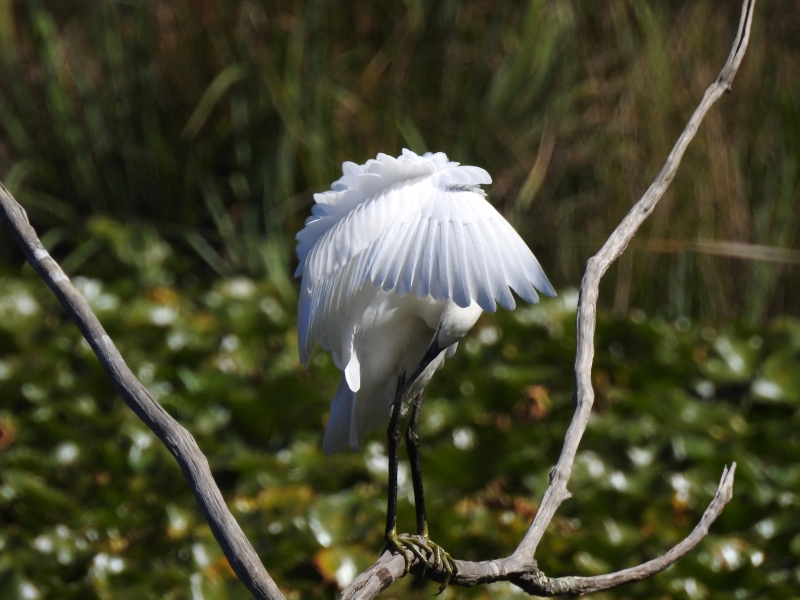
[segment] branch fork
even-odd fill
[[[731,86],[746,51],[751,29],[755,0],[744,0],[738,30],[726,63],[707,91],[669,155],[661,171],[644,195],[632,208],[597,254],[588,260],[580,291],[577,315],[577,347],[575,367],[575,412],[559,458],[551,473],[550,481],[529,529],[510,557],[480,562],[456,561],[459,572],[450,579],[450,585],[470,586],[507,580],[530,594],[539,596],[576,595],[600,591],[649,577],[665,569],[694,548],[707,534],[709,528],[731,498],[736,464],[724,469],[716,494],[691,534],[663,555],[636,567],[601,576],[550,578],[540,570],[534,557],[537,547],[559,506],[571,496],[567,488],[578,446],[588,422],[594,399],[591,378],[599,283],[608,268],[623,252],[643,222],[651,213],[673,179],[685,151],[709,109]],[[52,290],[92,348],[123,399],[167,447],[177,461],[229,563],[241,581],[257,599],[285,599],[227,507],[213,479],[207,461],[191,435],[164,410],[133,374],[85,300],[57,263],[42,246],[23,209],[0,183],[0,215],[7,224],[28,261]],[[404,557],[387,551],[342,592],[340,600],[372,599],[405,574]],[[447,574],[441,566],[427,565],[427,577],[442,582]],[[425,565],[415,556],[410,570],[420,573]]]

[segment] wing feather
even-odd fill
[[[484,311],[491,313],[496,312],[496,304],[494,295],[492,292],[492,277],[489,272],[489,267],[487,259],[487,254],[484,248],[484,240],[477,223],[475,222],[466,224],[465,229],[468,238],[471,242],[469,245],[473,259],[472,262],[473,280],[475,284],[473,291],[477,293],[475,299]]]
[[[538,290],[547,296],[552,297],[556,297],[556,292],[546,276],[540,264],[530,249],[517,232],[508,224],[508,228],[514,233],[514,238],[517,252],[523,262],[523,267],[528,281]]]
[[[412,290],[416,297],[421,298],[425,297],[431,293],[431,276],[439,226],[438,222],[432,218],[427,218],[427,230],[424,237],[412,285]]]
[[[534,303],[539,300],[530,294],[533,292],[531,285],[524,276],[524,271],[518,257],[516,250],[508,245],[508,237],[507,232],[501,225],[506,221],[494,220],[489,223],[495,234],[495,238],[498,242],[496,247],[500,252],[503,258],[503,263],[506,274],[507,281],[507,285],[515,291],[520,297],[529,302]]]
[[[416,237],[417,229],[420,219],[418,215],[415,215],[414,219],[408,223],[404,225],[405,230],[405,234],[402,241],[398,247],[390,270],[383,285],[384,291],[390,291],[396,288],[402,271],[413,242]]]
[[[466,254],[466,244],[464,238],[463,223],[458,220],[450,220],[451,238],[450,258],[453,265],[453,276],[451,280],[452,285],[451,290],[451,299],[459,306],[464,308],[470,305],[472,298],[470,287],[470,280],[469,267]]]
[[[493,233],[493,229],[487,221],[479,221],[477,225],[481,231],[483,238],[486,242],[484,247],[486,252],[491,255],[491,265],[489,269],[490,274],[492,294],[499,304],[507,310],[514,310],[516,304],[513,296],[510,291],[506,272],[507,268],[504,264],[503,258],[499,248],[499,244]]]
[[[389,229],[370,246],[370,251],[372,255],[369,267],[371,274],[372,283],[377,287],[382,287],[385,282],[406,232],[406,224],[397,224]]]
[[[503,220],[500,225],[505,229],[509,245],[512,246],[519,258],[525,277],[534,287],[547,296],[554,297],[556,293],[546,276],[538,261],[517,232],[508,222]]]
[[[417,269],[420,256],[427,241],[428,225],[429,218],[421,217],[417,223],[412,227],[414,234],[410,241],[408,252],[401,269],[399,278],[395,289],[399,296],[405,296],[411,289]]]
[[[433,264],[432,285],[432,297],[438,301],[444,301],[452,297],[450,283],[452,280],[452,258],[449,251],[450,244],[449,240],[450,230],[450,226],[449,221],[439,222],[437,234],[437,238],[439,243],[437,248],[438,254]]]

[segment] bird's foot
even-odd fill
[[[437,595],[442,593],[448,585],[451,578],[458,573],[458,568],[453,558],[439,545],[434,542],[426,535],[420,535],[398,534],[393,531],[386,535],[387,546],[403,555],[405,563],[404,575],[408,573],[415,556],[423,563],[423,569],[420,575],[420,579],[425,577],[429,565],[435,569],[442,568],[445,572],[445,577],[439,588]]]
[[[385,535],[387,548],[402,555],[405,563],[404,576],[408,573],[415,556],[427,567],[428,556],[422,552],[424,550],[430,552],[430,548],[424,547],[425,540],[422,536],[418,536],[406,534],[397,534],[395,529]]]

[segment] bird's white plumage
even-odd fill
[[[555,293],[535,257],[509,223],[486,200],[480,185],[492,182],[486,170],[449,161],[444,153],[418,155],[405,149],[399,158],[382,154],[362,165],[344,162],[342,178],[333,183],[330,191],[313,196],[316,202],[303,230],[297,234],[299,264],[296,275],[302,275],[298,320],[298,340],[301,360],[306,364],[316,341],[332,353],[336,366],[345,372],[332,406],[325,451],[335,451],[347,441],[356,449],[370,429],[389,417],[385,397],[391,399],[397,375],[425,352],[445,307],[451,303],[465,309],[474,303],[487,312],[495,312],[497,302],[509,310],[516,306],[509,287],[528,302],[538,302],[536,289],[550,296]],[[365,359],[365,352],[375,354],[377,344],[390,348],[382,363]],[[400,335],[390,327],[408,328],[408,335]],[[419,321],[409,329],[409,318]],[[366,396],[380,396],[380,402]]]

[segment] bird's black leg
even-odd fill
[[[423,536],[428,537],[428,530],[427,526],[423,483],[418,448],[419,437],[418,433],[419,419],[423,397],[421,392],[414,400],[412,404],[412,410],[410,419],[406,434],[407,450],[411,466],[411,470],[415,502],[417,534]]]
[[[425,549],[433,560],[434,567],[442,565],[447,573],[444,580],[440,586],[439,594],[445,589],[450,579],[457,571],[457,567],[450,555],[439,546],[430,540],[427,523],[422,475],[418,449],[419,438],[418,433],[419,421],[423,396],[422,392],[413,399],[410,419],[406,434],[407,449],[411,465],[411,469],[415,503],[418,544]],[[427,569],[427,559],[425,563]]]
[[[387,430],[388,454],[388,497],[385,536],[387,547],[402,554],[405,561],[405,573],[409,571],[414,556],[418,557],[424,564],[428,558],[423,554],[416,539],[407,535],[398,535],[396,529],[397,503],[398,486],[397,480],[399,461],[399,448],[401,440],[400,417],[402,406],[402,398],[405,376],[399,377],[395,398],[392,405],[389,426]]]
[[[390,420],[387,432],[388,458],[388,499],[386,525],[386,537],[396,533],[397,498],[398,488],[397,480],[399,461],[399,449],[401,438],[401,433],[399,420],[401,409],[401,397],[399,393],[403,386],[404,377],[402,375],[398,381],[397,393],[392,406]]]

